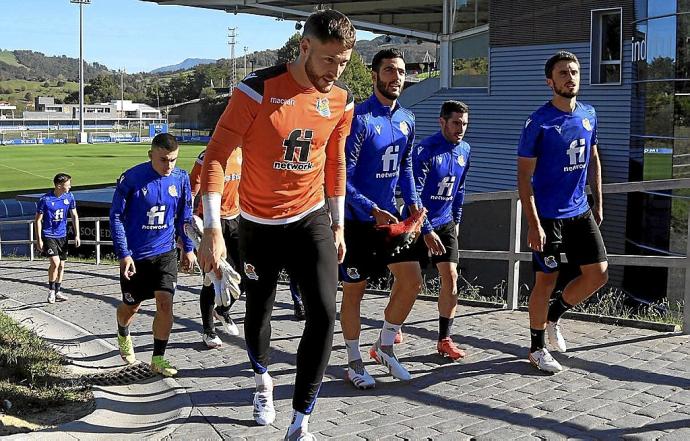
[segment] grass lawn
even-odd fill
[[[76,187],[101,184],[114,184],[123,171],[137,164],[148,160],[147,153],[150,146],[146,144],[89,144],[85,145],[67,144],[50,145],[0,146],[0,194],[8,195],[22,192],[52,188],[52,180],[55,174],[63,172],[72,175],[72,185]],[[182,144],[180,148],[179,158],[177,166],[189,171],[199,153],[206,146]]]
[[[0,311],[0,398],[4,404],[12,404],[5,407],[6,415],[0,414],[0,436],[27,431],[79,418],[92,411],[92,394],[74,378],[70,378],[64,371],[65,362],[64,357],[48,345],[34,333],[20,326],[8,316]]]

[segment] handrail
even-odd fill
[[[511,212],[509,249],[505,251],[467,250],[459,250],[459,257],[470,259],[507,261],[509,268],[507,284],[507,308],[517,309],[519,286],[519,277],[520,263],[531,261],[531,252],[521,251],[522,208],[517,191],[500,191],[494,192],[468,194],[464,200],[468,202],[510,200]],[[683,321],[683,332],[690,335],[690,257],[690,240],[687,241],[685,256],[622,255],[609,253],[608,258],[610,264],[621,265],[685,269]],[[636,192],[650,192],[667,190],[690,189],[690,178],[604,184],[601,191],[605,194],[618,194]],[[112,241],[101,241],[101,221],[109,221],[109,217],[82,217],[79,222],[95,222],[95,240],[83,240],[82,244],[96,246],[96,265],[101,263],[101,245],[112,245]],[[2,259],[2,244],[30,244],[30,260],[34,260],[33,218],[23,220],[0,221],[0,225],[13,224],[29,224],[29,240],[13,240],[3,241],[0,236],[0,259]],[[690,210],[687,221],[690,232]],[[563,261],[568,260],[563,255]]]

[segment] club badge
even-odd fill
[[[329,102],[328,98],[317,98],[316,105],[316,109],[318,113],[322,116],[327,118],[331,116],[331,110],[330,112]]]

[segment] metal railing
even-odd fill
[[[459,250],[459,257],[470,259],[508,261],[507,298],[507,307],[511,309],[517,309],[518,305],[520,262],[532,262],[532,253],[528,251],[521,251],[522,216],[522,208],[517,191],[503,191],[499,192],[479,193],[468,194],[465,198],[465,202],[493,201],[510,200],[510,227],[509,246],[507,251]],[[685,269],[683,320],[683,330],[684,334],[690,334],[690,257],[690,237],[686,245],[686,256],[663,256],[641,255],[608,254],[609,265],[625,265],[645,267],[660,267],[670,269]],[[650,192],[668,190],[686,189],[690,188],[690,178],[620,183],[604,184],[601,191],[605,194],[617,194],[637,192]],[[689,210],[687,223],[690,233],[690,212]]]
[[[25,219],[23,220],[0,221],[0,225],[25,224],[28,226],[28,233],[29,239],[13,240],[3,240],[0,235],[0,261],[3,255],[2,245],[29,245],[29,258],[32,262],[35,258],[35,250],[36,240],[34,232],[34,219]],[[101,262],[101,245],[113,245],[112,241],[105,241],[101,240],[101,221],[109,221],[109,217],[80,217],[80,227],[86,222],[95,222],[94,232],[95,236],[94,240],[81,240],[81,245],[95,245],[96,253],[96,263],[98,266]],[[74,240],[70,240],[69,243],[74,245]],[[71,217],[68,222],[72,222]]]
[[[517,309],[518,305],[520,263],[532,261],[532,253],[528,251],[521,251],[522,210],[517,191],[502,191],[498,192],[476,193],[466,195],[465,202],[495,201],[510,200],[510,228],[508,251],[466,250],[459,250],[459,256],[466,259],[508,261],[507,300],[507,308]],[[683,332],[690,335],[690,257],[690,237],[686,242],[686,256],[665,256],[608,254],[609,264],[648,267],[660,267],[670,269],[685,269],[683,323]],[[690,178],[623,183],[604,184],[601,191],[605,194],[620,194],[636,192],[650,192],[666,190],[690,189]],[[109,221],[109,217],[80,217],[80,222],[95,222],[95,240],[81,240],[82,245],[96,245],[96,265],[101,263],[101,245],[112,245],[112,241],[101,241],[101,221]],[[0,236],[0,259],[2,259],[2,244],[30,244],[30,260],[34,260],[34,220],[18,220],[14,221],[0,221],[0,225],[17,224],[28,224],[29,240],[15,240],[3,241]],[[690,209],[687,222],[690,233]]]

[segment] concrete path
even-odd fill
[[[414,376],[412,381],[404,384],[391,379],[382,367],[371,365],[368,369],[377,380],[377,389],[364,393],[356,390],[344,380],[346,356],[338,323],[330,365],[309,427],[320,439],[450,439],[641,439],[690,440],[690,345],[688,336],[567,320],[562,327],[570,348],[566,354],[555,354],[566,370],[558,375],[544,375],[530,366],[526,360],[529,339],[527,313],[460,306],[455,323],[455,340],[470,353],[468,359],[457,364],[443,360],[435,352],[437,310],[434,302],[418,301],[404,328],[405,342],[395,350]],[[273,426],[257,428],[252,419],[251,399],[254,385],[242,338],[220,334],[225,346],[218,350],[207,350],[201,342],[197,276],[182,276],[179,283],[175,307],[176,320],[167,354],[180,370],[177,382],[191,402],[189,417],[178,416],[169,434],[157,432],[156,424],[128,425],[147,413],[140,407],[121,406],[118,411],[129,411],[133,420],[110,418],[110,429],[128,428],[131,435],[138,438],[193,440],[245,439],[268,440],[281,439],[289,422],[296,347],[304,324],[293,320],[290,296],[286,290],[279,290],[274,311],[271,372],[274,377],[277,418]],[[0,266],[0,294],[27,304],[24,310],[37,315],[40,309],[77,325],[94,338],[115,344],[115,309],[120,297],[116,267],[68,263],[63,290],[70,296],[69,302],[46,304],[45,262],[1,261]],[[387,297],[368,294],[363,304],[363,351],[376,339]],[[154,305],[148,301],[131,328],[139,360],[149,361],[152,349],[151,324]],[[81,422],[72,423],[82,432],[77,438],[101,437],[106,429]],[[117,360],[117,352],[112,345],[95,358],[108,365]],[[241,329],[244,302],[240,302],[232,312]],[[146,397],[144,384],[131,387],[142,397]],[[153,409],[147,412],[174,413],[172,408]]]

